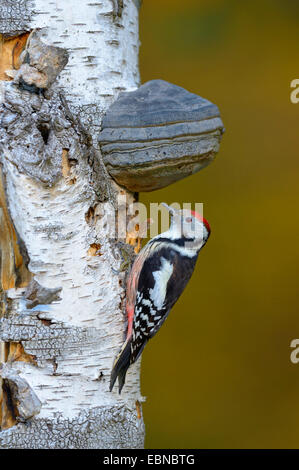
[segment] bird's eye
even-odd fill
[[[188,217],[184,220],[188,223],[191,223],[193,221],[192,217]]]

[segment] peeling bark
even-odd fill
[[[31,277],[31,275],[27,268],[28,266],[28,254],[23,242],[16,231],[10,216],[6,201],[4,179],[1,164],[0,165],[0,269],[1,267],[0,287],[4,290],[16,287],[22,287],[27,285]]]
[[[27,31],[26,33],[20,34],[14,37],[5,38],[4,34],[0,34],[1,61],[0,64],[0,80],[12,80],[15,73],[20,67],[20,56],[26,44],[29,34]]]
[[[61,287],[50,289],[51,288],[46,288],[40,285],[37,281],[33,279],[28,286],[24,296],[26,300],[26,308],[31,309],[35,307],[40,304],[44,305],[48,305],[55,301],[61,300],[59,295],[62,289]]]
[[[19,58],[20,65],[19,69],[14,76],[14,82],[23,88],[33,92],[38,92],[46,90],[53,84],[60,73],[65,67],[68,61],[68,52],[63,48],[46,45],[41,39],[41,32],[34,30],[27,39],[26,46]]]
[[[0,7],[0,31],[8,54],[1,53],[2,104],[0,111],[0,229],[1,293],[0,328],[1,354],[0,391],[1,417],[0,448],[138,448],[143,446],[144,432],[139,384],[140,362],[131,367],[124,394],[109,393],[109,378],[113,360],[122,343],[126,325],[124,310],[124,252],[131,259],[133,250],[140,247],[140,241],[129,235],[122,247],[113,238],[112,223],[118,194],[127,195],[127,203],[134,201],[134,195],[118,187],[109,177],[96,144],[96,135],[100,128],[102,115],[121,90],[134,90],[139,83],[138,62],[138,10],[133,0],[117,2],[116,16],[114,1],[93,2],[72,0],[60,4],[43,0],[3,0]]]
[[[41,402],[26,380],[24,380],[12,366],[10,364],[1,366],[0,370],[0,374],[4,383],[3,386],[10,403],[12,414],[16,422],[20,421],[25,422],[39,413],[41,408]]]

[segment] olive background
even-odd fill
[[[144,0],[140,15],[140,61],[142,82],[157,78],[173,82],[218,104],[226,130],[219,153],[213,163],[199,173],[159,191],[141,194],[141,202],[204,202],[204,214],[212,228],[211,237],[200,255],[195,272],[187,288],[160,331],[144,350],[142,362],[142,392],[147,398],[144,408],[147,448],[299,448],[299,364],[290,362],[291,340],[299,337],[298,292],[298,201],[299,191],[298,128],[299,106],[290,102],[290,82],[298,76],[299,3],[292,0],[184,0]]]

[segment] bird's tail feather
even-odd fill
[[[119,395],[125,383],[126,374],[128,369],[130,365],[131,349],[131,339],[128,339],[124,344],[121,350],[115,360],[112,370],[110,380],[110,393],[114,386],[115,382],[118,376],[119,388]]]

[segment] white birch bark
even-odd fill
[[[139,84],[138,59],[138,2],[131,0],[119,1],[64,0],[2,0],[0,8],[2,34],[12,35],[26,31],[41,30],[41,38],[46,44],[66,48],[70,59],[46,98],[20,89],[8,81],[3,83],[4,95],[3,117],[6,127],[1,129],[2,147],[0,158],[4,173],[8,208],[17,233],[26,248],[30,260],[28,268],[39,285],[46,288],[43,305],[35,305],[25,300],[26,288],[13,288],[6,292],[7,308],[0,325],[0,338],[3,343],[21,342],[26,354],[34,356],[34,363],[15,361],[6,364],[3,378],[13,376],[21,378],[40,403],[34,417],[18,408],[18,424],[0,432],[0,448],[138,448],[143,446],[144,427],[138,404],[141,400],[139,385],[139,363],[130,367],[123,393],[109,392],[109,378],[113,360],[122,343],[125,330],[124,299],[124,273],[116,274],[122,261],[118,246],[109,239],[102,229],[110,224],[109,214],[114,214],[116,196],[121,190],[109,179],[101,162],[95,139],[104,112],[122,90],[134,90]],[[46,126],[49,131],[45,142],[41,133],[41,126]],[[78,122],[80,118],[93,143]],[[133,194],[127,194],[129,200],[133,200]]]

